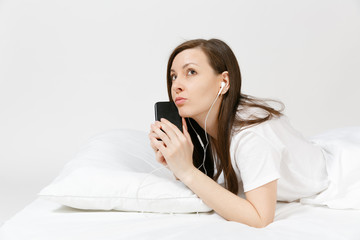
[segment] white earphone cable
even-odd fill
[[[223,90],[224,85],[223,84],[220,90],[212,104],[206,116],[205,121],[205,130],[204,128],[205,133],[206,143],[205,148],[204,146],[199,135],[192,125],[191,122],[192,121],[189,121],[192,128],[195,132],[196,133],[200,143],[202,145],[204,152],[203,161],[201,165],[197,168],[200,169],[202,167],[203,167],[206,175],[207,175],[207,171],[205,167],[206,153],[209,142],[206,129],[207,124],[207,120],[210,113],[215,103],[220,95],[222,88]]]

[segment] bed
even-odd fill
[[[239,223],[226,221],[215,213],[173,214],[147,213],[112,211],[97,211],[81,210],[68,207],[49,201],[41,199],[37,199],[4,224],[0,230],[0,240],[19,240],[24,239],[28,240],[85,239],[201,239],[277,239],[317,239],[337,240],[344,239],[351,240],[360,239],[360,210],[336,210],[318,206],[304,205],[297,203],[278,203],[274,222],[263,229],[256,229]]]
[[[308,198],[308,204],[299,201],[290,203],[278,202],[274,222],[264,228],[255,228],[242,224],[225,220],[209,208],[193,193],[165,168],[154,160],[153,152],[148,143],[147,133],[131,130],[113,130],[93,137],[84,145],[73,159],[68,162],[54,181],[40,191],[38,198],[3,224],[0,228],[0,240],[82,239],[256,239],[337,239],[355,240],[360,238],[360,211],[358,207],[359,184],[350,185],[353,192],[340,198],[335,198],[328,202],[328,206],[319,204],[322,197],[332,195],[325,191],[312,201]],[[356,209],[334,209],[330,206],[345,206],[344,202],[349,204]],[[348,168],[352,171],[347,174],[358,178],[358,169]],[[354,154],[355,159],[359,159],[360,154]]]

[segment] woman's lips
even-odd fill
[[[176,105],[180,105],[184,104],[187,99],[186,98],[182,98],[180,97],[175,99],[175,103]]]

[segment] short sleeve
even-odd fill
[[[244,192],[247,192],[275,180],[280,178],[279,168],[281,160],[281,154],[271,143],[271,139],[266,139],[258,135],[254,132],[247,132],[243,134],[238,138],[234,138],[235,142],[233,143],[235,147],[234,152],[234,157],[235,163],[240,173],[242,182],[243,182]]]

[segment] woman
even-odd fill
[[[280,111],[269,106],[266,102],[241,93],[241,79],[240,70],[235,56],[229,47],[223,41],[216,39],[207,40],[198,39],[184,42],[174,50],[169,59],[167,70],[167,82],[169,99],[175,103],[183,122],[183,133],[174,125],[165,119],[152,125],[149,137],[158,161],[167,166],[179,180],[186,185],[211,208],[225,219],[242,223],[259,228],[264,227],[274,221],[276,201],[292,201],[305,197],[312,196],[324,190],[328,185],[325,161],[321,148],[310,143],[293,129]],[[237,195],[245,192],[245,198]]]

